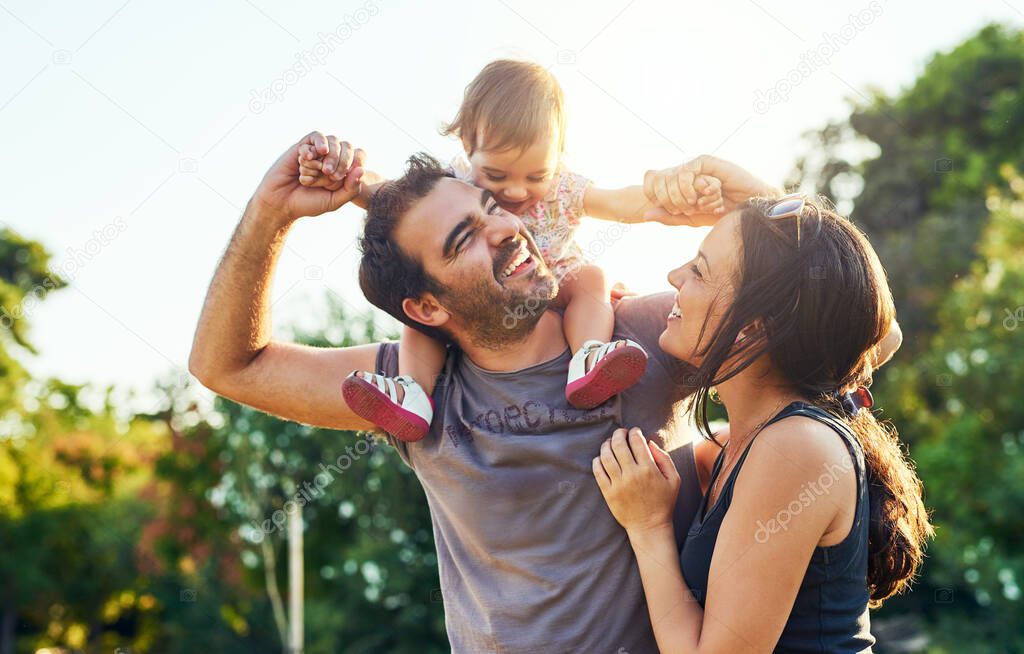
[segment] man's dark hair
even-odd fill
[[[416,322],[405,314],[402,305],[405,298],[418,298],[428,292],[440,296],[444,290],[425,270],[422,263],[401,250],[394,237],[399,222],[412,207],[429,193],[440,179],[452,176],[437,160],[425,153],[417,153],[409,158],[406,170],[402,176],[383,185],[372,197],[368,206],[363,235],[360,240],[361,261],[359,271],[360,286],[367,300],[402,322],[443,343],[452,343],[451,337],[443,330]]]

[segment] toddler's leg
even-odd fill
[[[436,340],[409,326],[404,326],[399,353],[399,374],[409,376],[419,384],[427,395],[432,395],[437,379],[441,372],[445,360],[446,350],[445,346]]]
[[[578,408],[593,408],[636,383],[642,376],[646,368],[647,354],[640,345],[627,339],[611,342],[614,325],[614,312],[610,302],[610,287],[602,270],[596,266],[584,264],[560,283],[560,294],[565,293],[566,308],[563,318],[563,329],[574,354],[570,364],[566,394],[568,402]]]
[[[577,352],[587,340],[610,341],[613,332],[614,315],[610,300],[610,288],[603,270],[595,265],[583,265],[574,272],[569,273],[559,284],[559,295],[565,294],[566,309],[563,316],[563,329],[572,351]]]
[[[353,372],[343,383],[343,395],[350,408],[359,416],[402,440],[412,442],[420,440],[428,433],[433,415],[433,403],[431,397],[436,381],[444,363],[445,349],[442,344],[410,327],[405,326],[399,351],[399,376],[393,378],[362,371]]]

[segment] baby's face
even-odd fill
[[[544,198],[553,182],[559,161],[559,140],[556,134],[551,134],[525,149],[512,148],[497,152],[478,147],[469,158],[475,185],[491,191],[502,209],[520,216],[532,204]]]

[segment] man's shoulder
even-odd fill
[[[641,381],[640,385],[646,390],[652,388],[663,388],[673,400],[689,394],[689,388],[684,388],[687,383],[687,376],[691,371],[689,365],[662,350],[659,340],[667,325],[667,318],[675,301],[675,293],[666,292],[624,298],[616,305],[614,337],[631,339],[640,344],[646,351],[649,357],[648,372]]]
[[[616,327],[616,332],[620,329],[645,331],[653,327],[659,327],[658,334],[665,327],[668,314],[674,301],[674,294],[669,291],[651,294],[625,297],[617,303],[614,310]]]
[[[668,307],[673,303],[674,294],[671,290],[647,294],[627,296],[622,298],[615,306],[615,312],[617,317],[621,314],[647,311],[659,307]]]

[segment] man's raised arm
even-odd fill
[[[313,216],[336,210],[359,194],[363,170],[360,154],[334,137],[313,132],[287,150],[268,171],[250,201],[215,272],[200,317],[189,361],[189,370],[204,386],[230,399],[289,420],[336,429],[356,429],[372,427],[351,412],[342,398],[341,383],[350,372],[360,369],[374,370],[379,344],[342,348],[319,348],[271,340],[270,285],[289,228],[298,217]],[[297,153],[303,144],[309,144],[345,173],[344,184],[336,190],[300,186],[298,179]]]

